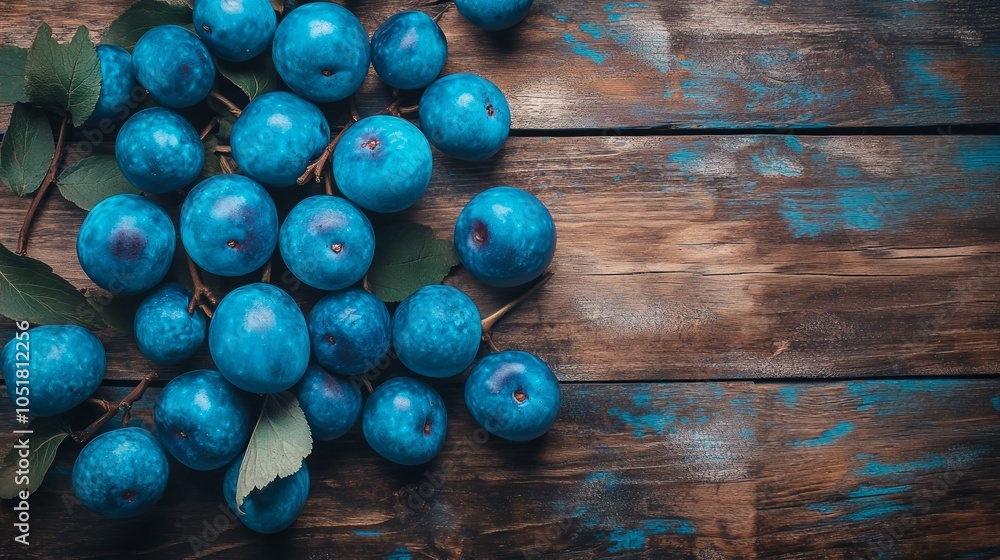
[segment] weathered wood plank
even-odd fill
[[[512,31],[489,35],[469,24],[453,9],[440,22],[449,40],[449,59],[445,73],[473,71],[493,79],[511,100],[514,128],[604,128],[665,125],[686,128],[959,124],[1000,122],[1000,100],[994,86],[1000,78],[1000,15],[989,0],[942,0],[930,2],[832,1],[793,4],[751,0],[648,2],[563,2],[538,0],[526,21]],[[98,36],[132,0],[85,3],[62,0],[40,3],[17,0],[0,6],[0,44],[28,46],[40,21],[48,22],[60,37],[67,37],[78,24],[88,25]],[[370,33],[391,13],[420,3],[381,1],[351,5]],[[372,73],[362,93],[362,108],[373,111],[385,106],[389,94]],[[7,115],[0,116],[0,129],[6,127]]]
[[[479,439],[457,388],[441,387],[449,410],[449,438],[441,455],[425,467],[394,467],[371,452],[356,430],[340,441],[318,445],[309,463],[313,478],[309,502],[299,521],[281,536],[261,538],[226,517],[220,508],[220,474],[174,470],[166,497],[153,511],[134,520],[110,522],[90,514],[73,501],[68,477],[74,453],[65,453],[31,503],[33,546],[18,557],[188,557],[214,558],[328,557],[388,557],[395,552],[414,558],[522,557],[761,558],[857,558],[880,546],[886,556],[912,558],[990,558],[1000,548],[1000,472],[996,442],[999,435],[1000,380],[905,380],[879,382],[564,384],[564,407],[553,429],[539,441],[523,444]],[[10,445],[11,414],[9,401],[0,399],[0,446]],[[135,413],[136,419],[150,428],[149,405],[154,389]],[[10,522],[10,508],[3,508],[0,520]]]
[[[563,380],[635,380],[969,374],[1000,373],[1000,299],[1000,137],[805,137],[760,136],[754,137],[512,138],[495,165],[438,161],[428,195],[403,216],[434,226],[440,236],[447,237],[461,208],[472,195],[493,184],[512,184],[537,194],[554,214],[559,234],[553,281],[499,326],[495,337],[500,346],[534,351],[550,362]],[[81,288],[94,288],[76,262],[74,234],[85,214],[53,194],[41,214],[28,251]],[[128,337],[105,332],[111,378],[137,378],[149,367]],[[462,271],[449,281],[470,292],[484,314],[501,307],[516,292],[487,289]],[[0,242],[11,248],[28,201],[0,193]],[[286,281],[278,268],[274,278],[309,308],[319,294]],[[160,370],[166,377],[205,361],[199,361]]]

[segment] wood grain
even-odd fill
[[[548,361],[563,380],[755,379],[1000,373],[1000,299],[1000,139],[993,137],[835,137],[745,136],[654,138],[513,138],[494,164],[460,164],[438,158],[431,188],[420,202],[401,217],[432,225],[440,237],[449,237],[459,211],[474,194],[494,184],[512,184],[536,194],[554,214],[559,237],[552,282],[501,323],[495,335],[500,347],[532,350]],[[28,250],[80,288],[94,288],[76,262],[74,236],[85,213],[54,195],[45,205]],[[130,336],[102,333],[109,352],[109,379],[137,379],[153,365],[140,357]],[[488,289],[461,271],[448,281],[469,292],[485,316],[511,299],[518,291]],[[0,193],[0,242],[10,248],[28,200]],[[302,287],[279,266],[273,277],[308,309],[320,294]],[[159,372],[167,377],[206,364],[204,351],[198,360]],[[303,194],[292,190],[279,193],[279,205],[287,208]]]
[[[474,27],[452,8],[440,21],[449,41],[449,59],[444,73],[471,72],[482,74],[497,83],[511,101],[514,128],[571,128],[612,129],[618,127],[737,128],[925,125],[1000,122],[1000,102],[994,86],[1000,78],[1000,14],[989,0],[946,0],[931,2],[834,1],[825,0],[803,4],[750,0],[648,2],[563,2],[538,0],[527,19],[513,30],[489,35]],[[49,22],[59,38],[67,38],[77,25],[87,25],[97,38],[132,0],[92,2],[55,1],[40,3],[17,0],[0,5],[0,44],[29,46],[39,22]],[[349,4],[370,33],[390,14],[422,3],[381,1]],[[362,107],[371,112],[386,106],[390,93],[372,73],[361,94]],[[7,110],[2,110],[0,129],[6,128]],[[436,14],[440,4],[423,8]]]
[[[908,558],[990,558],[1000,549],[1000,475],[996,442],[1000,434],[1000,383],[996,380],[905,380],[879,382],[564,384],[564,405],[553,430],[536,442],[517,444],[479,437],[456,388],[441,387],[449,410],[448,439],[441,455],[425,467],[396,467],[376,456],[356,431],[333,443],[319,444],[308,461],[312,476],[311,496],[300,519],[282,535],[261,538],[227,517],[221,508],[221,473],[193,473],[174,463],[168,492],[154,510],[136,519],[110,523],[84,510],[72,497],[68,476],[74,452],[64,450],[45,485],[31,500],[33,546],[18,558],[198,557],[203,558],[391,558],[561,557],[698,558],[858,558],[877,550],[885,556]],[[10,445],[10,401],[2,400],[0,446]],[[152,429],[148,405],[154,390],[135,413],[136,422]],[[3,507],[0,522],[10,523],[10,510]]]

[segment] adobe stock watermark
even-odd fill
[[[25,321],[16,322],[16,333],[14,339],[14,386],[12,394],[17,425],[28,425],[31,405],[30,384],[31,367],[29,322]],[[29,486],[31,479],[31,442],[33,430],[26,428],[15,428],[11,431],[16,441],[12,449],[17,452],[17,463],[13,475],[13,484],[17,486]],[[13,524],[15,531],[14,541],[25,546],[29,546],[30,526],[30,491],[26,488],[22,488],[15,497],[16,503],[14,507],[15,519]]]

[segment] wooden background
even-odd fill
[[[1000,123],[1000,11],[992,1],[756,0],[609,2],[536,0],[528,19],[509,33],[484,34],[451,10],[440,20],[451,50],[445,72],[474,71],[494,80],[507,95],[513,112],[513,136],[494,161],[468,165],[437,154],[432,188],[406,216],[430,225],[444,238],[470,196],[495,184],[512,184],[536,194],[554,214],[559,235],[553,281],[497,327],[498,346],[533,351],[549,362],[563,383],[564,406],[552,431],[535,442],[480,441],[460,394],[463,377],[435,382],[449,406],[449,436],[441,456],[422,468],[395,467],[373,454],[357,429],[340,441],[318,444],[309,460],[313,480],[309,502],[297,524],[278,536],[260,537],[223,515],[220,473],[173,472],[168,493],[156,509],[133,521],[108,522],[74,504],[68,476],[76,450],[68,444],[32,502],[31,548],[11,543],[12,505],[0,507],[1,557],[402,558],[983,558],[1000,558],[1000,139],[991,124]],[[18,0],[0,5],[0,44],[28,46],[40,21],[49,22],[61,40],[83,23],[98,36],[129,1],[32,3]],[[79,287],[93,289],[74,257],[75,234],[85,214],[55,194],[45,204],[28,251]],[[156,367],[141,356],[129,335],[99,332],[110,353],[105,395],[119,399],[146,371],[158,371],[157,388],[174,375],[209,363],[206,350],[177,368]],[[449,278],[489,314],[517,292],[487,289],[462,271]],[[28,201],[0,193],[0,242],[11,248]],[[388,15],[416,4],[382,1],[348,3],[370,32]],[[363,115],[384,107],[389,92],[371,75],[362,95]],[[6,396],[0,402],[0,445],[9,446],[13,412]],[[317,293],[278,281],[308,309]],[[135,413],[149,427],[154,388]]]

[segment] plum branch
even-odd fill
[[[66,114],[61,121],[54,152],[50,165],[36,194],[30,204],[19,231],[15,252],[20,255],[25,255],[29,232],[33,221],[42,201],[51,185],[55,182],[57,167],[63,156],[63,149],[70,116]]]
[[[546,272],[537,282],[521,295],[498,310],[486,318],[482,320],[482,339],[495,353],[500,351],[492,339],[492,328],[508,313],[540,289],[545,284],[553,277],[553,272]]]
[[[88,402],[94,403],[104,408],[104,414],[84,429],[72,433],[72,438],[75,442],[84,444],[91,440],[106,423],[116,416],[119,411],[123,411],[123,418],[122,423],[123,427],[127,427],[131,414],[131,406],[140,399],[151,382],[156,376],[155,371],[145,375],[138,385],[134,388],[116,405],[106,400],[88,399]]]

